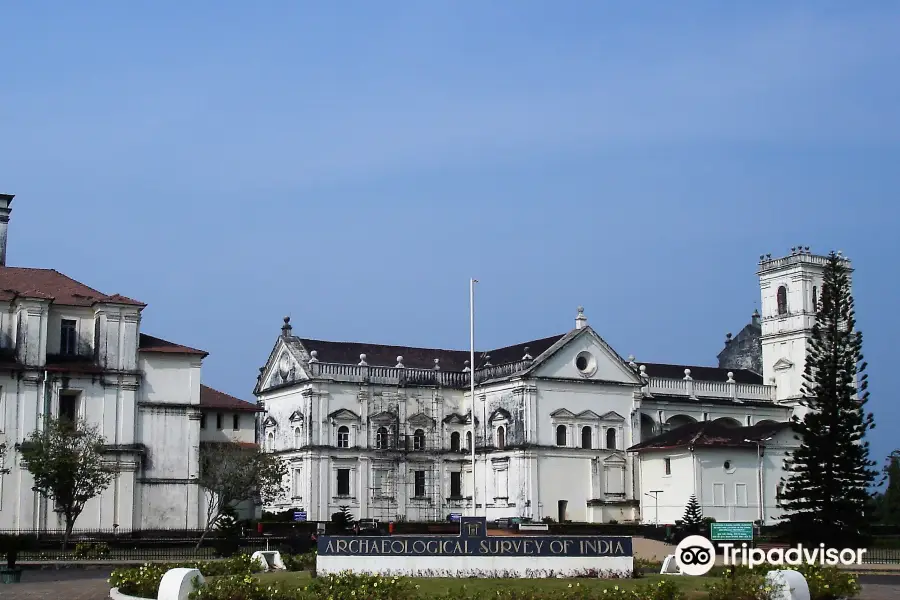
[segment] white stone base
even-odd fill
[[[352,556],[318,555],[316,562],[317,574],[334,574],[344,571],[391,576],[439,577],[443,578],[474,577],[536,578],[593,576],[597,577],[630,576],[634,568],[634,557],[557,557],[547,556],[523,557],[470,555],[459,556]]]
[[[267,572],[275,570],[287,570],[278,551],[255,551],[251,557],[251,562],[259,565],[263,570]]]
[[[780,588],[774,596],[774,600],[810,600],[811,595],[809,590],[808,583],[803,575],[799,572],[794,570],[787,569],[785,570],[773,570],[768,572],[766,578],[767,583]]]
[[[194,591],[194,579],[198,577],[200,585],[204,583],[204,579],[199,570],[188,568],[177,568],[169,570],[165,573],[160,583],[157,600],[188,600],[190,593]]]

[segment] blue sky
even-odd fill
[[[10,265],[54,267],[107,293],[121,293],[146,301],[144,331],[211,351],[203,369],[205,383],[247,399],[286,314],[302,336],[442,347],[468,347],[468,278],[478,277],[478,346],[499,346],[569,330],[582,303],[592,326],[623,355],[635,354],[639,361],[713,364],[727,332],[739,332],[760,300],[755,270],[760,253],[783,254],[799,243],[819,252],[841,249],[854,261],[857,306],[878,428],[870,436],[879,462],[895,445],[889,433],[900,415],[890,378],[900,330],[896,305],[900,170],[899,4],[890,2],[764,2],[616,3],[596,1],[382,2],[234,2],[0,2],[0,191],[17,194],[10,231]]]

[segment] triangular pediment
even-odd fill
[[[386,425],[395,423],[398,420],[396,414],[392,413],[388,411],[383,411],[369,417],[369,421],[381,425]]]
[[[567,409],[561,408],[554,411],[550,414],[551,417],[556,418],[574,418],[576,415]]]
[[[263,424],[263,426],[268,428],[272,428],[277,427],[277,422],[272,416],[268,416],[264,419]]]
[[[279,337],[260,375],[255,393],[287,384],[308,380],[309,376],[303,366],[302,348],[298,348],[296,344],[289,338]]]
[[[598,420],[601,418],[598,414],[591,410],[586,410],[576,414],[576,418],[583,420]]]
[[[625,466],[626,462],[624,458],[618,454],[611,455],[602,461],[605,466]]]
[[[773,364],[773,369],[777,371],[790,370],[795,364],[789,360],[785,358],[781,358]]]
[[[419,427],[433,427],[435,423],[434,419],[422,413],[418,413],[411,416],[407,419],[408,423],[414,426]]]
[[[340,409],[333,412],[328,415],[329,419],[333,421],[358,421],[360,417],[356,413],[347,409]]]
[[[527,373],[539,378],[567,379],[641,387],[643,383],[637,373],[589,326],[565,335],[546,351],[537,357]]]
[[[509,412],[501,408],[494,411],[490,417],[489,422],[493,423],[493,422],[505,420],[507,421],[511,420],[511,416]]]
[[[298,410],[293,411],[291,414],[289,418],[289,419],[292,423],[301,422],[304,420],[303,414]]]
[[[456,413],[452,413],[444,417],[443,422],[446,424],[464,424],[467,422],[467,418],[464,416]]]
[[[601,418],[605,421],[619,421],[624,422],[625,418],[615,411],[611,411],[604,414]]]

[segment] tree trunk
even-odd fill
[[[68,542],[74,526],[75,517],[66,514],[66,526],[62,546],[62,550],[64,553],[67,549]]]
[[[201,535],[195,548],[195,549],[199,550],[201,548],[202,544],[206,537],[211,527],[209,523],[207,523],[206,527]]]

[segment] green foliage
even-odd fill
[[[895,450],[889,456],[883,469],[884,478],[883,482],[887,481],[887,486],[884,492],[877,497],[877,512],[878,519],[882,524],[893,525],[900,525],[900,450]]]
[[[856,576],[852,573],[834,566],[806,565],[792,568],[802,573],[806,579],[809,586],[811,600],[833,600],[853,598],[859,595],[861,589]]]
[[[64,549],[75,522],[87,501],[98,495],[109,486],[115,474],[115,469],[104,462],[104,450],[105,440],[99,433],[99,429],[80,420],[73,424],[67,420],[47,418],[45,430],[33,432],[20,447],[22,459],[34,479],[33,489],[59,507],[66,520],[66,532],[63,543]]]
[[[367,600],[407,600],[415,597],[415,587],[408,578],[360,574],[346,572],[341,574],[323,576],[312,580],[305,590],[310,598],[349,598],[359,598]]]
[[[825,268],[816,319],[809,342],[805,371],[802,404],[810,410],[801,421],[794,419],[801,444],[789,457],[786,488],[781,498],[790,537],[808,544],[825,543],[830,547],[853,546],[864,543],[871,517],[870,487],[877,474],[869,457],[869,444],[864,439],[866,431],[874,427],[873,416],[864,410],[868,400],[866,366],[862,356],[862,336],[855,328],[854,302],[850,293],[849,270],[841,258],[832,252]]]
[[[732,569],[726,569],[717,581],[707,584],[708,600],[775,600],[781,590],[767,584],[766,579],[767,570],[759,569],[753,570],[746,568],[736,568],[732,574]]]
[[[4,461],[4,457],[7,447],[6,443],[0,443],[0,475],[7,474],[11,471],[7,468],[2,468]]]
[[[74,552],[75,559],[102,559],[108,557],[110,553],[110,548],[106,543],[98,542],[81,542],[76,544]]]
[[[336,512],[331,515],[331,522],[339,529],[349,529],[352,525],[354,520],[348,506],[340,506],[339,512]]]
[[[285,566],[288,571],[315,571],[317,552],[313,551],[302,554],[281,554]]]
[[[167,564],[161,563],[148,563],[136,568],[129,568],[117,569],[113,571],[108,581],[111,587],[116,588],[124,594],[144,598],[156,598],[160,582],[163,576],[168,570],[181,567],[198,569],[205,577],[228,576],[248,576],[261,571],[260,567],[251,561],[251,555],[241,554],[222,561],[191,561]]]
[[[703,516],[701,507],[695,495],[692,495],[686,507],[683,519],[684,525],[686,530],[692,532],[698,531],[703,522]]]
[[[198,542],[198,548],[202,543],[207,531],[234,505],[248,501],[265,504],[275,500],[283,491],[287,468],[283,460],[277,456],[263,451],[258,448],[249,448],[236,443],[226,442],[224,443],[203,443],[200,447],[200,473],[198,482],[207,492],[205,532]]]

